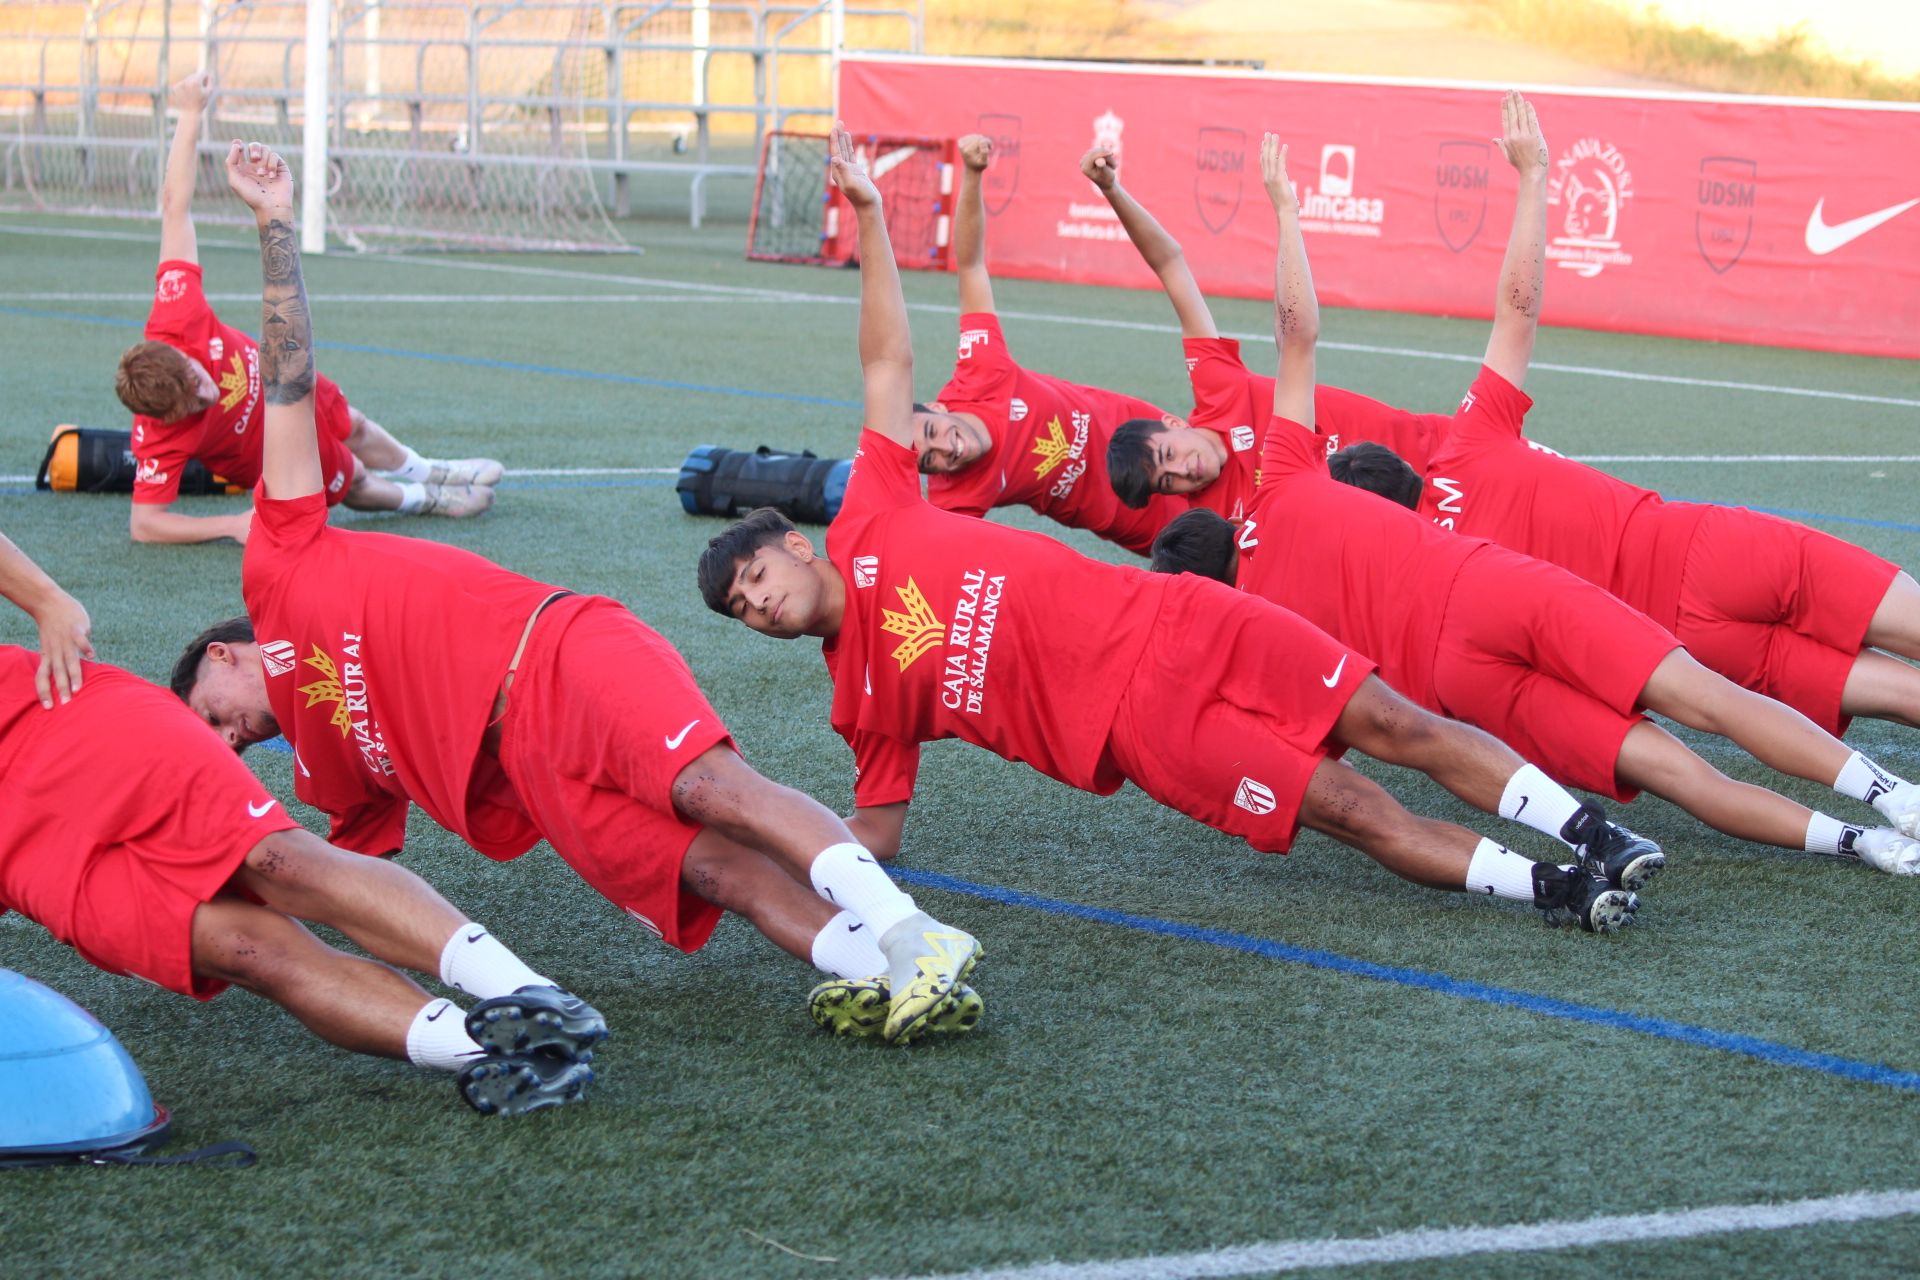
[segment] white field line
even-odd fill
[[[759,303],[767,300],[758,298],[678,293],[576,294],[460,294],[343,293],[316,291],[312,296],[323,301],[392,304],[487,303],[605,304],[610,303],[703,303],[716,304]],[[153,300],[151,290],[137,293],[114,292],[0,292],[0,302],[96,302],[145,304]],[[205,295],[211,302],[237,303],[260,302],[258,293],[213,293]]]
[[[1762,464],[1791,463],[1795,464],[1852,463],[1920,463],[1920,455],[1772,454],[1740,455],[1720,454],[1674,455],[1649,454],[1587,455],[1571,455],[1578,461],[1589,464],[1610,463],[1663,463]]]
[[[1492,1227],[1421,1229],[1365,1238],[1278,1241],[1185,1254],[1074,1263],[1055,1262],[934,1277],[921,1280],[1193,1280],[1367,1264],[1389,1264],[1488,1254],[1508,1254],[1624,1244],[1875,1220],[1920,1214],[1920,1190],[1857,1193],[1772,1204],[1727,1205],[1673,1212],[1513,1224]]]
[[[678,467],[537,468],[523,469],[508,467],[505,479],[540,477],[570,477],[679,475]],[[36,476],[27,475],[0,475],[0,484],[34,483]]]
[[[580,280],[603,285],[623,285],[745,297],[764,302],[779,301],[857,306],[857,297],[682,281],[599,271],[421,257],[397,254],[381,259],[432,268]],[[1529,371],[1560,373],[1608,379],[1915,408],[1920,408],[1920,398],[1885,396],[1824,389],[1701,378],[1535,361]],[[1173,335],[1169,324],[1094,318],[1053,313],[1001,310],[999,316],[1039,322]],[[1322,340],[1319,345],[1327,350],[1478,365],[1481,355]],[[0,223],[0,233],[152,242],[152,235],[86,229],[34,227]],[[909,310],[954,316],[953,306],[910,302]],[[1270,332],[1224,334],[1248,342],[1267,342]],[[239,243],[227,244],[203,241],[204,247],[253,248]]]

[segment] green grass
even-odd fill
[[[205,1007],[94,971],[18,916],[0,917],[0,961],[66,990],[117,1030],[189,1144],[243,1137],[263,1154],[251,1172],[65,1170],[0,1180],[0,1274],[259,1275],[861,1276],[1145,1254],[1283,1239],[1657,1210],[1913,1186],[1920,1098],[1882,1087],[945,892],[920,896],[985,941],[989,1022],[966,1040],[898,1053],[820,1038],[803,1012],[810,975],[734,919],[695,957],[667,952],[541,849],[513,864],[491,864],[416,816],[406,861],[542,968],[597,1002],[616,1027],[591,1104],[514,1123],[486,1123],[458,1105],[444,1079],[329,1049],[268,1003],[234,992]],[[1634,931],[1610,940],[1542,929],[1530,911],[1416,889],[1315,836],[1286,858],[1260,857],[1129,792],[1101,801],[955,743],[928,750],[905,866],[1917,1070],[1910,959],[1920,945],[1913,884],[1725,840],[1654,800],[1626,813],[1673,857]],[[852,274],[744,264],[737,223],[694,233],[664,222],[644,226],[642,258],[511,258],[599,279],[528,276],[338,255],[307,262],[320,340],[852,400],[858,393]],[[828,680],[812,644],[775,645],[706,613],[693,588],[693,560],[718,523],[683,516],[667,485],[526,479],[508,484],[493,515],[466,525],[341,515],[340,522],[453,541],[536,577],[621,597],[682,648],[753,762],[838,807],[849,803],[850,755],[827,726]],[[321,363],[374,418],[433,453],[490,452],[519,467],[673,466],[695,442],[849,450],[854,414],[826,407],[328,349]],[[0,473],[29,471],[55,422],[119,424],[108,371],[135,330],[62,317],[141,318],[150,244],[0,233],[0,338],[7,352]],[[1572,453],[1909,453],[1913,409],[1537,372],[1534,434]],[[141,548],[127,543],[124,499],[35,495],[0,485],[0,526],[89,604],[102,657],[159,678],[188,634],[239,607],[237,547]],[[1920,1223],[1903,1221],[1372,1270],[1384,1275],[1886,1274],[1920,1253]],[[1157,333],[1008,319],[1014,351],[1033,367],[1183,405],[1185,376],[1158,295],[1002,282],[1002,310],[1155,323]],[[1549,329],[1542,362],[1912,397],[1910,364]],[[1616,465],[1621,474],[1680,494],[1901,522],[1917,472],[1909,464]],[[1402,404],[1442,409],[1459,396],[1472,365],[1328,349],[1322,376]],[[799,291],[840,302],[461,303],[458,294],[664,292],[633,277]],[[1333,311],[1327,341],[1478,354],[1480,323]],[[934,391],[952,356],[952,281],[910,276],[923,391]],[[257,288],[257,255],[226,231],[208,231],[208,288],[240,295]],[[1491,828],[1420,778],[1376,771],[1416,809]],[[1901,771],[1920,772],[1911,734],[1869,724],[1854,738]],[[1920,543],[1909,529],[1824,525],[1910,564]],[[340,295],[437,291],[439,304],[341,302]],[[1266,309],[1229,301],[1222,325],[1259,333]],[[255,768],[288,797],[288,757],[254,752]],[[1768,775],[1715,742],[1708,758],[1744,779]],[[128,300],[21,300],[35,292],[124,293]],[[28,642],[25,618],[6,612],[0,642]],[[796,1260],[754,1235],[839,1262]],[[81,226],[13,216],[7,226]]]

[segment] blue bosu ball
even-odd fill
[[[0,1163],[142,1147],[165,1137],[169,1114],[155,1103],[138,1068],[110,1030],[71,1000],[16,972],[0,968]]]

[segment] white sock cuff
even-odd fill
[[[396,510],[401,514],[413,514],[418,512],[426,505],[427,495],[424,484],[413,482],[403,482],[398,485],[401,493],[400,505]]]
[[[1532,861],[1483,837],[1477,844],[1466,872],[1465,887],[1466,891],[1531,903],[1534,898]]]
[[[417,483],[426,481],[432,473],[432,460],[423,457],[412,448],[403,444],[404,456],[401,465],[392,469],[390,474],[403,480]]]
[[[415,1065],[429,1069],[458,1070],[474,1057],[483,1056],[484,1050],[467,1035],[464,1012],[449,999],[430,1000],[417,1011],[407,1031],[406,1048],[408,1060]]]
[[[1823,813],[1815,812],[1810,816],[1803,847],[1806,852],[1831,856],[1840,855],[1847,825]]]
[[[1566,825],[1580,809],[1582,803],[1533,764],[1524,764],[1508,780],[1499,803],[1499,813],[1503,818],[1519,821],[1559,840]]]
[[[810,953],[814,967],[824,973],[843,978],[869,978],[888,973],[886,956],[880,951],[875,931],[850,911],[842,910],[827,923],[813,941]]]
[[[818,895],[845,911],[850,911],[881,935],[917,911],[914,901],[889,878],[873,854],[857,843],[841,842],[822,850],[809,866],[810,883]]]
[[[1851,754],[1840,770],[1833,784],[1833,790],[1854,799],[1870,802],[1879,795],[1893,790],[1902,780],[1880,768],[1875,762],[1856,751]]]
[[[457,928],[443,947],[439,963],[439,975],[442,983],[480,999],[508,995],[524,986],[550,986],[557,985],[535,971],[494,937],[485,927],[469,921]]]

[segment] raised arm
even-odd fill
[[[261,244],[263,279],[263,319],[259,358],[264,405],[262,482],[269,499],[293,499],[322,491],[322,473],[314,416],[315,367],[311,323],[301,270],[293,206],[293,182],[285,160],[264,144],[233,142],[226,161],[229,185],[255,213]]]
[[[830,139],[830,178],[854,208],[858,224],[861,288],[859,350],[863,373],[865,425],[906,447],[912,446],[913,359],[908,315],[896,261],[884,221],[880,195],[865,167],[854,155],[851,138],[843,124],[836,123]]]
[[[1120,183],[1118,158],[1109,147],[1095,147],[1083,156],[1080,163],[1081,172],[1105,196],[1141,257],[1159,278],[1175,310],[1184,339],[1214,339],[1219,335],[1206,300],[1185,260],[1182,247]]]
[[[55,694],[63,705],[82,687],[81,659],[95,657],[89,637],[91,621],[84,607],[67,593],[6,537],[0,534],[0,594],[32,617],[39,628],[41,658],[35,679],[36,690],[43,707],[53,708]]]
[[[195,72],[171,86],[169,102],[179,115],[170,147],[161,192],[161,232],[160,261],[197,262],[197,237],[190,210],[197,180],[197,150],[201,135],[202,117],[212,91],[212,76],[205,72]]]
[[[1523,387],[1535,340],[1543,294],[1547,180],[1549,153],[1534,108],[1516,91],[1508,91],[1503,101],[1503,151],[1520,176],[1514,219],[1500,277],[1493,324],[1483,364],[1518,388]]]
[[[1287,149],[1273,133],[1264,134],[1261,160],[1264,185],[1276,212],[1278,231],[1275,274],[1275,337],[1280,357],[1273,407],[1273,415],[1293,420],[1311,430],[1314,426],[1315,352],[1318,337],[1319,311],[1300,226],[1297,198],[1286,172]]]
[[[959,277],[959,303],[962,314],[995,311],[990,277],[985,264],[985,215],[981,176],[992,161],[992,140],[982,134],[962,136],[957,145],[963,165],[953,230],[953,257]]]

